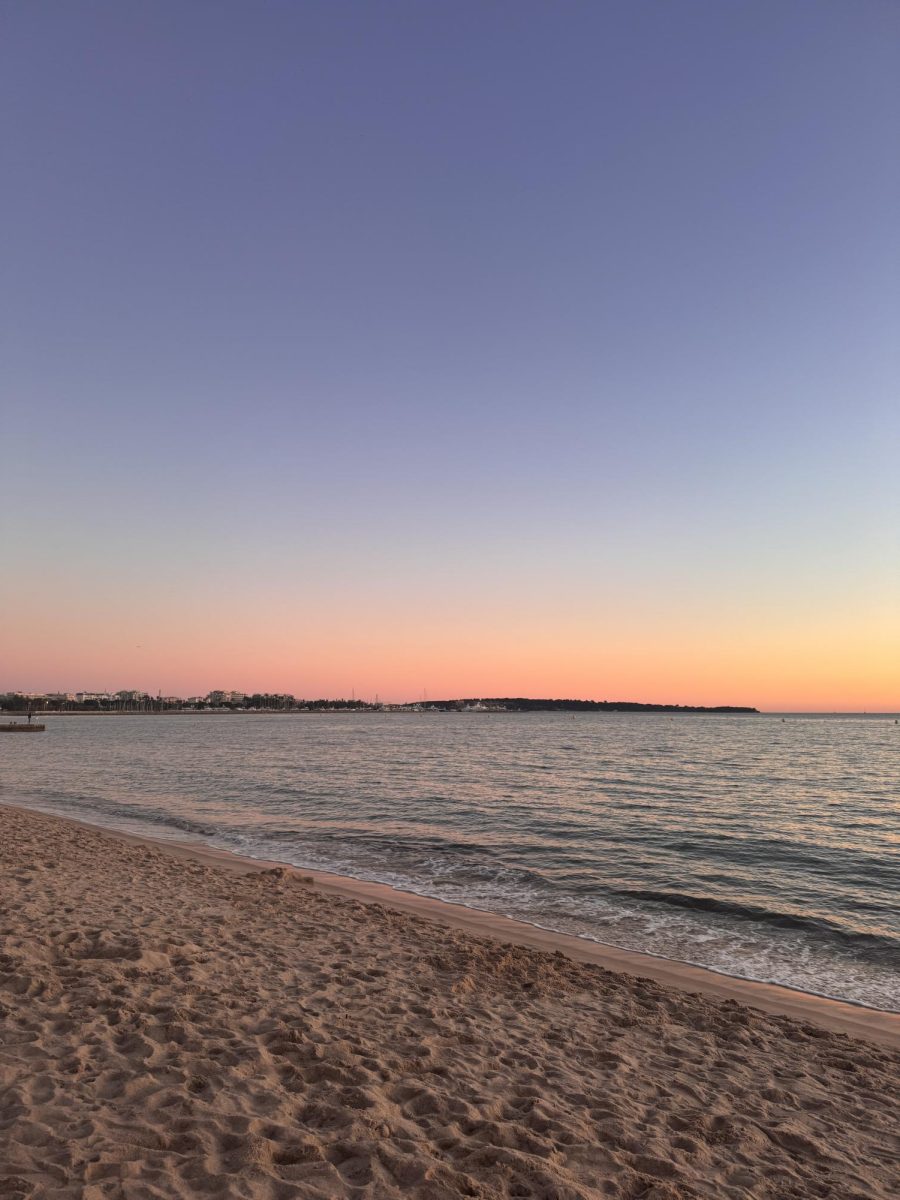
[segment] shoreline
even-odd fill
[[[1,1193],[22,1200],[197,1200],[217,1195],[242,1200],[549,1200],[769,1200],[776,1195],[794,1200],[892,1200],[896,1193],[895,1095],[900,1056],[872,1019],[837,1020],[841,1005],[827,1001],[784,1015],[798,997],[709,978],[662,961],[608,952],[498,918],[321,873],[315,876],[222,852],[114,831],[20,806],[0,804],[0,1055]]]
[[[350,876],[297,867],[279,860],[256,858],[198,843],[127,832],[12,802],[1,801],[4,807],[28,813],[35,812],[66,824],[84,828],[129,845],[152,848],[179,859],[247,875],[280,868],[292,876],[310,878],[320,892],[407,913],[465,933],[549,953],[561,951],[574,961],[593,964],[617,973],[642,978],[688,993],[697,993],[717,1001],[731,1001],[775,1015],[815,1024],[825,1029],[900,1049],[900,1013],[813,994],[786,986],[746,979],[650,953],[628,950],[572,934],[563,933],[509,917]]]

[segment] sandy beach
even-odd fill
[[[859,1200],[900,1194],[897,1087],[900,1076],[900,1019],[606,948],[380,888],[256,864],[184,846],[154,844],[12,807],[0,807],[2,882],[0,977],[0,1197],[43,1198],[257,1197],[588,1198],[764,1197]]]

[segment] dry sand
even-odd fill
[[[500,941],[307,882],[296,872],[251,870],[125,839],[44,815],[0,807],[0,1198],[233,1197],[532,1197],[553,1198],[814,1197],[850,1200],[900,1196],[896,1048],[677,988],[527,946]],[[894,1027],[872,1016],[872,1029],[883,1044],[892,1040]]]

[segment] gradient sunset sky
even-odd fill
[[[0,690],[123,688],[191,694],[215,687],[390,699],[482,695],[564,696],[805,709],[900,709],[900,5],[890,0],[365,3],[7,0],[0,13],[0,83],[4,216],[0,232],[2,556]]]

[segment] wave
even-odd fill
[[[733,830],[671,835],[664,828],[661,832],[643,831],[617,836],[616,840],[630,839],[679,855],[689,856],[694,861],[713,860],[720,866],[728,862],[753,869],[761,867],[776,868],[786,866],[831,879],[840,879],[846,882],[871,884],[875,879],[889,886],[900,886],[900,865],[887,861],[857,845],[851,849],[831,844],[812,845],[803,841],[789,841],[750,834],[743,827]]]
[[[108,802],[99,797],[87,794],[81,795],[64,795],[38,796],[38,805],[46,806],[52,811],[78,816],[83,820],[94,821],[99,825],[108,825],[115,827],[117,822],[131,823],[138,826],[153,826],[154,832],[168,828],[203,839],[227,837],[228,829],[220,825],[195,820],[136,804],[123,805]]]
[[[895,958],[900,968],[900,940],[889,936],[851,930],[823,916],[806,916],[747,903],[679,892],[648,889],[619,889],[616,894],[636,900],[699,912],[712,913],[754,924],[762,923],[776,928],[796,930],[839,941],[848,947],[885,955],[885,962]]]

